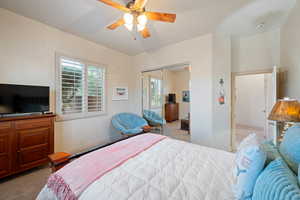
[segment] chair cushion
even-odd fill
[[[266,166],[271,162],[276,159],[281,157],[280,152],[279,154],[279,149],[274,145],[272,141],[267,141],[263,143],[262,143],[261,147],[264,152],[266,152],[267,156],[265,166]]]
[[[260,175],[258,178],[255,186],[252,200],[300,200],[300,191],[297,178],[293,172],[289,168],[282,158],[278,158],[270,163]]]
[[[285,134],[282,142],[280,145],[280,153],[286,162],[293,171],[297,174],[298,172],[298,167],[300,163],[300,126],[296,126],[296,125],[287,130],[286,134]]]
[[[239,147],[239,149],[236,155],[235,177],[236,181],[234,188],[235,198],[241,200],[251,199],[253,193],[253,189],[257,178],[263,169],[265,163],[266,157],[266,153],[262,150],[255,134],[253,134],[244,139],[244,140]]]

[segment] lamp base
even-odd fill
[[[289,122],[283,122],[281,128],[279,132],[280,132],[278,138],[278,143],[280,144],[283,140],[284,136],[289,128],[293,126],[295,123]]]

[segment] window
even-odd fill
[[[161,89],[162,85],[161,80],[156,78],[151,77],[150,80],[150,102],[151,108],[156,108],[161,107],[162,103],[162,91],[161,93],[162,87]]]
[[[101,114],[105,112],[105,69],[96,65],[90,65],[89,63],[83,62],[79,60],[68,58],[60,56],[58,60],[57,101],[57,113],[64,119],[70,119],[75,118],[86,117]]]

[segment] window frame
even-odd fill
[[[101,64],[94,62],[88,61],[83,59],[75,58],[71,56],[67,56],[63,54],[58,53],[57,52],[55,56],[56,64],[56,71],[55,76],[56,84],[55,82],[56,88],[56,101],[55,105],[56,107],[57,121],[63,121],[87,118],[105,115],[107,114],[107,104],[106,106],[107,98],[107,82],[106,78],[107,66],[103,64]],[[61,64],[61,59],[66,59],[82,63],[84,67],[83,72],[84,79],[83,88],[83,111],[80,113],[63,114],[61,109],[62,105],[62,89],[61,85],[62,81],[61,76],[62,71]],[[103,77],[103,100],[102,111],[98,111],[88,112],[88,106],[87,102],[88,98],[88,67],[90,66],[102,69],[104,74]]]
[[[162,107],[163,105],[163,101],[162,86],[162,79],[156,78],[158,77],[150,76],[149,77],[149,95],[150,93],[149,98],[149,105],[150,109],[157,109]],[[151,82],[152,80],[156,80],[160,81],[160,88],[157,88],[160,90],[161,94],[161,105],[152,105],[152,95],[153,95],[151,87]]]

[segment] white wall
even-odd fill
[[[236,124],[243,125],[260,128],[265,128],[265,114],[261,111],[265,110],[265,74],[259,74],[257,75],[253,75],[237,76],[236,79]]]
[[[231,88],[231,38],[225,35],[216,32],[213,37],[213,58],[212,77],[213,81],[212,108],[213,119],[212,117],[213,129],[213,135],[214,147],[223,149],[227,150],[231,150]],[[221,78],[225,81],[223,87],[225,94],[225,104],[221,105],[219,104],[218,100],[220,93],[221,87],[219,83]]]
[[[236,38],[232,39],[232,72],[241,72],[257,70],[266,69],[271,68],[276,65],[279,66],[280,62],[280,29],[272,31],[261,33],[255,35]]]
[[[191,141],[195,143],[212,146],[214,142],[212,139],[213,138],[212,125],[212,39],[212,35],[207,35],[188,40],[159,49],[151,52],[143,53],[134,57],[134,65],[137,71],[137,75],[136,80],[137,80],[136,97],[136,105],[140,105],[141,101],[141,87],[139,75],[141,71],[165,66],[169,66],[180,63],[190,62],[191,66],[191,120]],[[136,106],[136,112],[140,113],[140,106]]]
[[[1,39],[0,50],[0,82],[14,84],[44,85],[51,87],[51,110],[55,112],[55,53],[59,52],[74,57],[89,60],[98,63],[103,63],[107,65],[107,86],[108,90],[107,103],[107,115],[91,118],[69,121],[55,123],[55,151],[62,151],[73,152],[102,143],[109,141],[119,136],[111,127],[110,122],[111,117],[114,113],[132,110],[133,90],[135,82],[133,74],[129,69],[132,65],[132,58],[126,55],[96,44],[40,23],[24,17],[15,14],[4,9],[0,9],[0,35]],[[122,101],[112,102],[111,97],[112,93],[111,88],[119,85],[124,86],[129,85],[129,95],[130,101]]]
[[[300,74],[300,19],[300,3],[298,0],[295,7],[292,11],[286,25],[282,27],[281,32],[281,47],[282,45],[281,54],[281,65],[285,67],[288,70],[286,88],[285,87],[286,94],[284,95],[300,100],[300,78],[299,80]]]

